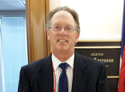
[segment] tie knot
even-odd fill
[[[66,63],[62,63],[58,66],[61,67],[63,71],[67,71],[66,70],[69,65]]]

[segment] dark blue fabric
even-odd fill
[[[122,30],[122,34],[121,47],[121,56],[122,58],[124,47],[125,49],[124,45],[125,47],[125,0],[124,1],[123,14],[123,19]]]
[[[62,73],[60,74],[59,81],[59,85],[58,92],[68,92],[68,81],[66,73],[66,68],[67,70],[68,64],[66,63],[62,63],[59,65],[62,69]]]

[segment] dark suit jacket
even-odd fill
[[[80,55],[76,53],[75,54],[74,66],[73,81],[72,88],[72,92],[108,92],[106,80],[107,80],[106,75],[106,70],[105,65],[99,62],[84,56]],[[22,67],[20,73],[20,77],[19,81],[18,92],[53,92],[53,72],[52,68],[51,55],[50,56],[39,60]]]

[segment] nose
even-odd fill
[[[63,27],[59,33],[59,35],[66,35],[65,27],[64,29]]]

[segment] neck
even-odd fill
[[[56,58],[57,57],[61,62],[67,61],[66,60],[72,56],[74,53],[74,49],[73,51],[69,53],[70,52],[66,52],[60,51],[61,52],[55,51],[57,52],[52,51],[52,52]]]

